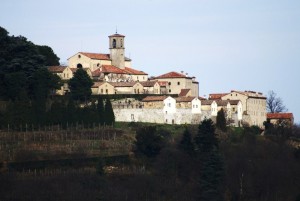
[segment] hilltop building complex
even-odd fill
[[[109,36],[109,53],[99,53],[79,52],[75,54],[68,59],[68,66],[52,66],[48,67],[49,71],[58,75],[65,83],[60,90],[57,91],[57,94],[63,95],[69,91],[67,80],[71,79],[76,71],[80,68],[84,69],[94,82],[92,89],[92,94],[96,95],[107,94],[148,94],[149,96],[140,101],[132,99],[117,100],[113,101],[113,105],[116,118],[116,121],[134,121],[175,124],[190,123],[198,123],[205,118],[210,118],[215,119],[218,111],[222,108],[225,112],[228,124],[236,126],[249,125],[255,125],[261,127],[266,119],[266,98],[262,93],[251,91],[233,91],[226,93],[210,94],[208,99],[199,97],[199,84],[195,77],[183,72],[168,72],[162,75],[149,77],[147,73],[132,67],[132,60],[125,56],[125,36],[117,33]]]

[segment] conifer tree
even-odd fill
[[[178,148],[183,151],[190,155],[193,155],[194,151],[194,145],[192,141],[192,136],[189,130],[186,128],[184,132],[181,140],[178,145]]]
[[[105,110],[104,115],[105,113],[105,123],[108,125],[113,125],[115,121],[114,111],[113,110],[111,102],[109,98],[106,98],[105,105]]]
[[[216,121],[216,127],[221,130],[221,131],[226,132],[227,129],[226,124],[225,112],[224,111],[222,107],[220,111],[218,111]]]
[[[69,80],[69,85],[71,92],[72,96],[74,100],[87,101],[91,95],[92,93],[91,88],[93,84],[93,82],[85,70],[81,69],[78,69],[74,74],[73,78]]]
[[[195,138],[196,150],[201,153],[206,152],[210,152],[214,147],[218,147],[218,143],[216,138],[215,135],[215,127],[213,121],[210,119],[206,119],[202,121],[199,126],[198,132]]]
[[[105,112],[104,109],[103,98],[100,96],[98,97],[97,110],[99,123],[102,125],[104,124],[104,116],[105,118],[104,113]]]
[[[195,138],[195,142],[197,147],[197,155],[202,165],[200,171],[201,174],[199,180],[199,189],[200,187],[199,196],[199,200],[208,200],[223,201],[224,192],[222,187],[224,179],[224,167],[222,158],[219,152],[218,143],[217,139],[215,136],[215,128],[212,119],[204,119],[199,126],[198,134]]]

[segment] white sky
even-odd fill
[[[133,67],[155,76],[172,71],[185,71],[191,76],[195,76],[199,82],[199,92],[201,96],[211,93],[228,92],[232,90],[250,90],[262,92],[266,95],[269,90],[275,91],[282,99],[289,111],[294,113],[295,121],[300,124],[300,109],[299,104],[300,88],[300,1],[296,0],[112,0],[108,1],[98,0],[28,0],[24,1],[12,0],[2,0],[0,8],[0,25],[12,35],[21,35],[36,44],[50,46],[60,58],[62,63],[66,63],[68,58],[79,51],[102,53],[108,53],[108,35],[114,34],[117,26],[119,34],[126,35],[125,41],[126,55],[131,57],[133,61]]]

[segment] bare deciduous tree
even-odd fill
[[[287,109],[283,103],[282,99],[279,97],[277,97],[277,94],[272,90],[270,91],[269,91],[266,103],[267,107],[267,111],[270,113],[275,113],[286,112],[287,110]]]

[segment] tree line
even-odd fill
[[[50,46],[36,45],[22,36],[9,36],[9,34],[4,28],[0,27],[0,44],[1,48],[0,55],[0,126],[2,129],[7,127],[16,128],[35,125],[34,127],[52,124],[59,124],[63,125],[70,124],[101,124],[112,125],[114,121],[114,115],[109,98],[104,100],[101,98],[94,102],[90,102],[92,80],[83,69],[78,69],[69,83],[71,94],[62,100],[53,99],[56,90],[62,86],[63,82],[58,76],[49,72],[47,66],[59,65],[59,59]]]

